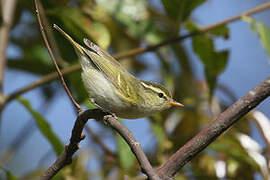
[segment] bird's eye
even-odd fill
[[[162,93],[158,93],[158,96],[161,98],[165,97],[164,96],[164,94]]]

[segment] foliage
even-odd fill
[[[17,99],[27,110],[33,117],[35,119],[37,126],[39,130],[50,143],[52,146],[54,150],[57,155],[60,155],[63,150],[64,150],[64,146],[62,144],[60,140],[57,136],[52,130],[49,123],[45,120],[43,116],[32,108],[30,102],[25,99],[21,98],[17,98]]]
[[[153,70],[149,64],[154,61],[159,63],[157,79],[171,89],[176,99],[180,99],[187,108],[185,110],[171,109],[149,118],[150,126],[149,134],[152,138],[147,154],[150,158],[151,163],[156,167],[160,165],[181,146],[194,136],[201,128],[210,123],[216,115],[226,108],[226,103],[216,98],[213,94],[217,88],[217,80],[219,76],[226,68],[229,61],[230,50],[219,49],[214,45],[217,38],[229,39],[230,29],[225,26],[221,26],[210,32],[191,37],[192,47],[192,52],[187,51],[186,45],[179,42],[168,45],[149,53],[150,58],[144,55],[125,58],[120,62],[130,71],[137,75]],[[178,36],[184,31],[192,32],[199,29],[199,23],[192,19],[192,12],[208,1],[204,0],[162,0],[158,2],[142,0],[118,0],[114,1],[106,0],[65,0],[57,1],[42,1],[49,24],[46,28],[52,28],[52,24],[57,24],[72,36],[75,40],[81,44],[84,36],[113,54],[145,45],[153,45],[169,38]],[[237,133],[250,134],[248,119],[243,119],[243,123],[239,124],[216,141],[180,171],[175,179],[218,179],[216,164],[221,161],[227,165],[226,174],[229,179],[251,179],[255,173],[262,174],[260,167],[241,144],[237,138]],[[19,0],[17,6],[15,18],[10,39],[11,45],[17,48],[20,53],[15,57],[8,57],[7,65],[9,69],[28,73],[36,77],[40,77],[55,71],[41,38],[36,19],[33,2],[28,0]],[[119,179],[126,175],[134,178],[140,170],[137,161],[124,140],[118,135],[111,133],[109,142],[117,147],[117,161],[91,144],[85,148],[91,151],[89,157],[94,157],[99,166],[95,172],[90,172],[86,160],[88,151],[79,151],[78,155],[72,165],[66,168],[54,179],[90,179],[108,179],[112,178]],[[64,146],[45,118],[25,99],[19,98],[18,100],[34,118],[38,129],[49,142],[54,152],[58,155],[62,152]],[[55,54],[62,57],[59,62],[60,66],[64,68],[78,63],[76,55],[71,45],[59,34],[52,30],[59,51],[55,50]],[[79,71],[65,77],[75,99],[80,103],[91,108],[87,95],[81,81]],[[251,25],[252,30],[256,32],[260,37],[263,45],[270,56],[269,41],[270,33],[268,27],[252,19],[244,17]],[[59,92],[63,92],[61,86],[55,87],[52,82],[43,87],[41,97],[51,102]],[[197,55],[204,67],[205,80],[198,80],[193,70],[193,65],[191,53]],[[112,131],[103,125],[98,135],[103,140],[107,140],[105,134]],[[32,172],[40,172],[41,167],[37,167]],[[25,179],[35,179],[29,176]]]
[[[269,27],[265,25],[261,22],[255,20],[249,17],[244,16],[243,19],[244,20],[248,22],[249,23],[250,23],[251,30],[258,35],[261,40],[261,42],[268,54],[269,57],[270,55],[270,27]]]
[[[119,135],[118,134],[116,135],[118,151],[119,161],[120,166],[125,172],[131,170],[134,164],[135,157],[132,152],[131,152],[129,147],[125,140]]]
[[[2,168],[1,171],[3,171],[5,174],[7,180],[19,180],[12,172]],[[0,176],[1,178],[1,174]]]
[[[215,50],[213,38],[211,38],[211,35],[226,37],[228,36],[229,30],[224,26],[219,27],[216,31],[209,32],[213,34],[205,34],[192,38],[192,43],[194,52],[199,56],[203,63],[205,68],[205,73],[206,77],[209,87],[210,91],[210,95],[212,95],[214,89],[216,84],[216,80],[219,74],[224,70],[226,66],[229,53],[229,51],[228,50],[224,50],[220,51]],[[190,32],[194,31],[199,30],[199,28],[191,22],[186,23],[186,27]]]

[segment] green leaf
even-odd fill
[[[165,140],[165,135],[164,130],[161,125],[160,123],[154,122],[156,123],[152,123],[152,128],[155,135],[158,141],[158,149],[161,149],[161,152],[164,147],[163,144]]]
[[[204,2],[206,1],[204,0],[162,0],[161,3],[162,1],[165,10],[169,17],[173,20],[178,24],[179,24],[187,19],[190,15],[193,10]]]
[[[41,114],[36,111],[32,108],[30,103],[29,101],[21,97],[16,99],[25,107],[35,120],[36,123],[39,130],[49,142],[57,155],[60,155],[61,153],[64,149],[64,147],[60,140],[57,136],[53,131],[50,125]]]
[[[104,8],[107,12],[111,14],[113,19],[118,23],[122,25],[124,25],[126,33],[137,38],[140,38],[144,36],[152,25],[150,24],[151,22],[149,19],[149,15],[147,11],[147,1],[138,0],[132,1],[128,0],[114,1],[103,1],[97,0],[98,7]]]
[[[8,180],[19,180],[12,172],[8,171],[6,171],[7,179]]]
[[[39,61],[43,64],[52,65],[50,56],[49,55],[48,51],[44,45],[36,45],[38,46],[29,47],[28,46],[26,50],[24,50],[24,57],[27,61],[28,59],[31,60]]]
[[[90,101],[90,100],[86,91],[84,87],[84,85],[81,79],[81,72],[76,72],[72,74],[68,77],[69,83],[70,81],[70,86],[72,90],[73,94],[74,92],[75,97],[79,104],[80,103],[81,103],[85,101],[86,100]]]
[[[153,132],[156,137],[157,141],[157,154],[158,156],[161,155],[166,147],[165,142],[167,145],[167,141],[165,132],[161,122],[162,120],[162,118],[160,114],[156,114],[156,115],[150,117],[151,120],[151,124]]]
[[[81,11],[81,10],[77,8],[73,8],[69,7],[71,8],[59,9],[54,9],[51,13],[59,16],[67,27],[69,27],[69,29],[74,30],[78,33],[75,34],[82,34],[81,32],[85,33],[88,36],[96,42],[101,48],[106,49],[107,49],[110,44],[111,40],[110,34],[109,31],[105,25],[99,22],[91,21],[89,17],[85,16]]]
[[[120,163],[120,165],[125,171],[129,171],[133,167],[135,160],[135,158],[130,148],[124,139],[118,134],[116,136],[118,151],[118,159]]]
[[[221,25],[223,26],[219,26],[212,30],[211,30],[208,32],[206,33],[208,34],[216,36],[225,38],[226,40],[229,36],[229,28],[225,25]],[[199,30],[200,27],[198,26],[193,22],[189,20],[189,22],[188,20],[185,24],[186,29],[188,29],[190,31],[194,31]]]
[[[211,96],[212,94],[216,84],[216,80],[219,74],[223,72],[226,66],[228,58],[229,52],[228,50],[218,51],[215,48],[213,39],[207,34],[201,34],[203,35],[194,36],[192,39],[192,44],[194,52],[197,54],[203,63],[205,68],[205,73],[208,84],[209,86]],[[189,22],[189,24],[185,27],[189,30],[193,31],[194,29],[198,29],[196,25],[191,22]]]
[[[29,72],[34,74],[43,75],[50,73],[54,71],[54,67],[51,61],[51,59],[45,46],[44,45],[40,45],[32,46],[28,47],[27,45],[20,45],[23,46],[23,55],[21,58],[17,59],[8,59],[7,63],[8,67],[24,71]]]
[[[229,53],[230,52],[226,50],[224,51],[216,51],[214,45],[213,40],[211,39],[206,35],[200,35],[202,36],[197,36],[192,39],[192,43],[194,51],[200,58],[202,61],[205,67],[205,73],[207,81],[209,85],[210,90],[210,94],[212,94],[216,84],[216,80],[218,75],[224,70],[226,66]]]
[[[267,52],[269,57],[270,57],[270,27],[269,27],[265,25],[261,22],[257,21],[252,18],[245,16],[242,19],[247,22],[250,23],[250,27],[252,31],[258,35],[264,48],[265,48]]]
[[[96,42],[101,48],[106,49],[109,47],[111,40],[110,34],[107,28],[104,24],[97,22],[93,22],[90,27],[81,27],[89,36],[96,40]]]
[[[227,26],[223,25],[224,26],[219,26],[209,32],[211,34],[216,36],[220,36],[226,38],[224,39],[228,39],[229,35],[229,28]]]
[[[7,180],[19,180],[12,172],[0,166],[0,169],[3,170],[3,171],[6,175]]]

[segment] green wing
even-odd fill
[[[103,72],[106,78],[120,91],[117,93],[127,100],[133,102],[137,99],[136,95],[136,91],[134,90],[134,86],[132,85],[133,81],[137,81],[137,79],[133,76],[117,61],[110,55],[99,47],[87,39],[84,39],[84,43],[90,48],[90,50],[83,48],[84,52],[88,55],[91,60],[96,66],[99,70]]]
[[[99,47],[87,39],[84,39],[84,43],[90,48],[90,50],[85,48],[81,46],[72,39],[68,34],[64,32],[61,28],[54,24],[54,28],[55,28],[66,37],[74,47],[77,53],[80,57],[80,61],[82,68],[94,67],[101,71],[110,82],[116,87],[118,95],[119,95],[127,101],[132,102],[134,102],[137,98],[136,91],[133,86],[132,83],[139,80],[130,74],[124,67],[110,55]],[[132,79],[132,81],[129,80]],[[94,66],[91,65],[93,64]]]

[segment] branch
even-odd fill
[[[44,172],[41,178],[41,180],[46,180],[50,179],[59,171],[64,167],[72,162],[72,157],[75,152],[79,149],[78,145],[82,139],[83,140],[85,136],[82,132],[85,125],[90,118],[94,119],[102,119],[104,115],[104,114],[101,110],[95,109],[90,109],[92,110],[87,110],[79,113],[79,114],[75,122],[69,144],[65,146],[65,148],[63,152],[62,153],[52,165]]]
[[[141,168],[143,172],[147,175],[150,180],[159,180],[159,178],[150,164],[140,145],[134,138],[133,134],[124,126],[113,116],[106,113],[99,109],[91,109],[80,113],[79,114],[76,121],[72,131],[72,134],[70,139],[70,143],[65,147],[64,151],[57,159],[44,173],[41,178],[41,180],[46,180],[50,179],[58,172],[64,167],[72,162],[72,157],[77,150],[79,149],[78,145],[82,139],[83,140],[85,136],[82,132],[84,127],[88,120],[88,119],[92,119],[101,120],[106,124],[108,124],[120,134],[126,141],[139,162]]]
[[[42,85],[46,84],[55,80],[56,78],[57,80],[58,75],[55,71],[54,73],[51,73],[43,77],[38,80],[31,83],[20,89],[15,91],[8,96],[6,98],[6,102],[9,102],[19,96],[29,91]],[[70,74],[79,70],[80,70],[80,67],[78,63],[77,65],[73,65],[69,67],[62,70],[61,71],[63,76]]]
[[[203,27],[200,30],[191,32],[180,36],[169,39],[166,40],[156,45],[137,48],[121,53],[115,55],[113,56],[117,59],[121,59],[151,51],[153,51],[161,47],[169,44],[172,43],[178,42],[190,37],[204,33],[213,30],[218,27],[240,19],[242,16],[246,16],[251,15],[264,10],[270,8],[270,2],[264,4],[247,11],[244,12],[238,15],[232,17],[211,25]],[[57,74],[55,73],[51,73],[36,81],[12,93],[8,96],[6,101],[8,102],[12,100],[18,96],[24,93],[42,85],[50,82],[56,79],[57,78]],[[77,71],[80,69],[80,65],[74,65],[69,67],[62,70],[62,75],[67,75]]]
[[[44,9],[41,3],[39,3],[40,5],[39,4],[40,9],[40,13],[42,20],[44,28],[45,27],[44,29],[50,43],[51,48],[54,50],[54,54],[57,60],[60,65],[60,67],[67,67],[68,65],[68,63],[64,61],[60,54],[61,54],[58,46],[57,45],[56,41],[53,35],[53,32],[51,26],[48,21],[46,16],[43,14],[45,14]]]
[[[37,17],[41,32],[43,39],[48,50],[50,56],[52,60],[57,71],[58,75],[65,90],[70,99],[76,108],[77,108],[78,112],[81,112],[82,110],[80,106],[75,100],[72,96],[72,95],[67,86],[64,80],[62,73],[59,68],[49,44],[47,37],[44,30],[42,22],[41,15],[40,13],[43,7],[39,1],[40,0],[35,0],[35,5]]]
[[[254,8],[246,11],[237,15],[226,19],[217,23],[207,26],[200,28],[199,30],[184,34],[177,37],[174,37],[166,40],[156,45],[144,47],[133,49],[123,53],[117,54],[114,57],[118,59],[123,56],[127,57],[136,55],[151,51],[153,51],[161,47],[169,44],[178,42],[193,36],[208,32],[215,29],[216,28],[222,26],[240,19],[243,16],[248,16],[264,10],[270,8],[270,2],[268,2]]]
[[[37,16],[40,27],[41,32],[43,39],[55,66],[60,79],[64,88],[65,88],[66,92],[79,112],[78,116],[72,131],[72,135],[70,139],[70,143],[65,147],[64,151],[57,159],[52,166],[47,169],[42,176],[41,179],[50,179],[60,170],[65,166],[71,163],[73,154],[79,149],[78,145],[80,141],[84,139],[85,135],[82,132],[85,125],[89,118],[94,118],[98,120],[103,119],[105,124],[108,124],[120,134],[126,141],[129,145],[132,151],[135,155],[142,169],[142,172],[146,173],[146,174],[150,180],[160,180],[160,179],[152,167],[142,149],[140,145],[135,139],[132,133],[124,126],[113,116],[106,113],[99,109],[89,110],[82,112],[81,107],[76,102],[73,98],[63,78],[63,76],[58,66],[51,49],[48,42],[42,23],[40,12],[42,6],[39,1],[40,0],[35,0],[35,4]]]
[[[222,113],[206,128],[201,131],[194,137],[189,141],[175,153],[158,169],[158,173],[161,178],[165,180],[168,179],[173,179],[173,177],[179,170],[181,168],[187,163],[195,156],[204,149],[220,135],[235,123],[252,109],[256,107],[256,106],[270,95],[270,78],[267,79],[248,92],[245,96],[241,98]]]
[[[3,18],[2,26],[0,28],[0,91],[2,94],[3,87],[4,73],[6,65],[6,52],[9,40],[9,35],[10,29],[12,25],[14,14],[16,4],[16,0],[2,0],[1,3],[2,3],[0,7],[2,7],[2,10],[1,8],[0,12]]]

